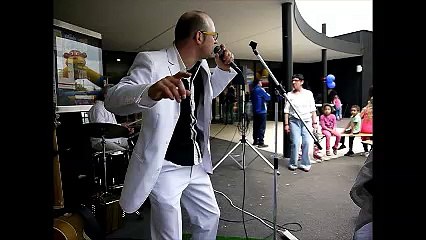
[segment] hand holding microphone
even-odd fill
[[[235,71],[240,72],[242,72],[241,71],[233,61],[234,59],[233,53],[228,50],[227,50],[223,44],[219,45],[221,46],[217,46],[214,48],[215,58],[216,64],[217,64],[219,68],[225,71],[229,71],[230,67],[232,67]]]

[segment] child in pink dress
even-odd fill
[[[329,156],[331,155],[330,150],[330,138],[332,135],[336,137],[335,143],[333,147],[333,152],[336,156],[337,152],[337,148],[341,137],[339,132],[337,132],[336,127],[336,117],[335,115],[331,113],[332,109],[331,105],[327,104],[326,103],[323,107],[323,113],[320,117],[320,122],[322,134],[325,135],[326,141],[326,155]]]

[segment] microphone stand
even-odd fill
[[[293,106],[292,102],[288,100],[287,92],[285,91],[283,87],[277,80],[265,62],[256,49],[257,43],[253,41],[251,41],[249,45],[252,47],[254,53],[258,58],[261,62],[264,67],[266,68],[274,82],[276,86],[276,91],[279,95],[285,99],[286,99],[286,104],[289,104],[290,106],[295,112],[299,119],[301,119],[300,115],[297,109]],[[317,137],[310,130],[306,125],[306,124],[303,120],[302,122],[303,124],[311,136],[314,140],[315,145],[321,150],[322,150],[322,148]]]
[[[278,98],[275,104],[275,142],[274,165],[274,192],[273,196],[274,198],[273,207],[274,207],[273,211],[274,239],[276,239],[276,234],[278,231],[281,235],[281,239],[296,240],[298,239],[287,230],[277,230],[276,218],[277,214],[277,180],[278,164],[277,143],[277,139],[278,131],[277,133],[278,125]],[[269,73],[275,84],[275,90],[276,94],[282,97],[287,100],[285,104],[289,104],[294,110],[298,117],[301,119],[300,115],[297,110],[288,99],[286,92],[282,86],[277,80],[261,56],[256,49],[257,43],[252,40],[248,46],[251,46],[256,57],[260,60],[262,64]],[[301,121],[313,139],[320,150],[322,149],[317,138],[309,129],[306,125],[304,121]]]
[[[249,166],[255,160],[253,160],[249,163],[246,165],[245,161],[245,157],[246,145],[248,145],[266,164],[272,169],[274,169],[274,167],[251,143],[247,141],[246,136],[246,128],[248,127],[246,123],[246,118],[247,114],[245,108],[245,84],[242,84],[242,93],[243,91],[242,100],[243,101],[242,108],[242,137],[237,144],[218,161],[215,165],[212,170],[214,170],[228,157],[229,157],[239,166],[241,170],[243,170]],[[242,145],[242,164],[241,164],[231,155],[232,153],[239,145]],[[277,171],[277,174],[280,175],[280,171]]]

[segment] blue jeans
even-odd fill
[[[341,119],[342,117],[342,109],[341,108],[337,108],[336,107],[335,112],[336,119]]]
[[[301,120],[292,117],[289,119],[290,133],[291,151],[289,164],[297,167],[298,154],[300,148],[300,144],[302,144],[302,152],[301,165],[307,166],[311,165],[309,159],[310,139],[311,137],[308,131],[304,126]],[[310,121],[305,123],[308,128],[312,125]]]

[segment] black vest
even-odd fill
[[[180,114],[169,145],[165,155],[165,159],[181,166],[190,166],[194,165],[194,147],[195,149],[194,136],[196,135],[195,141],[197,142],[200,149],[199,156],[202,159],[202,145],[201,145],[203,134],[196,124],[194,126],[196,133],[191,129],[191,108],[190,103],[191,99],[188,95],[186,99],[182,99],[180,106]],[[193,73],[190,80],[194,85],[191,94],[194,94],[195,110],[194,114],[197,119],[197,111],[199,104],[203,105],[204,97],[204,89],[202,76],[201,72],[201,68],[195,76],[195,74],[200,66],[200,61],[194,65],[194,67],[187,72]],[[185,89],[189,90],[189,85],[186,80],[182,79]]]

